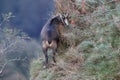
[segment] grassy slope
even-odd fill
[[[119,80],[120,76],[120,70],[119,72],[120,64],[120,21],[119,23],[120,15],[120,7],[119,3],[114,5],[112,4],[105,4],[104,8],[105,7],[108,10],[112,10],[107,13],[102,14],[105,10],[102,9],[101,6],[98,6],[98,10],[92,10],[88,12],[91,16],[86,15],[87,13],[83,16],[81,16],[81,4],[80,0],[76,0],[76,2],[72,1],[74,2],[70,3],[70,0],[66,1],[67,2],[61,5],[67,4],[66,3],[72,4],[75,3],[77,7],[77,11],[73,6],[68,6],[71,7],[68,11],[69,11],[72,20],[73,20],[77,23],[75,24],[70,26],[69,30],[67,31],[63,34],[66,38],[67,41],[66,41],[69,45],[68,49],[63,53],[57,55],[57,64],[53,64],[51,61],[51,67],[48,69],[47,70],[43,69],[42,63],[43,61],[41,56],[41,59],[33,61],[31,68],[31,72],[32,78],[34,80]],[[95,4],[94,0],[88,5],[93,4],[94,6],[92,7],[95,7],[96,3]],[[64,0],[61,0],[60,3],[64,2],[64,1]],[[89,7],[85,7],[87,11],[88,8]],[[103,1],[105,0],[101,0],[105,3],[107,3]],[[91,0],[86,0],[89,1]],[[117,9],[115,10],[112,9]],[[72,9],[72,13],[71,11]]]

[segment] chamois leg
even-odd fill
[[[47,49],[43,49],[43,51],[45,58],[45,66],[48,67],[48,58]]]
[[[52,57],[55,64],[56,62],[55,56],[56,54],[56,50],[57,49],[53,50],[53,57]]]

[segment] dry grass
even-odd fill
[[[44,70],[42,65],[44,64],[42,64],[43,60],[40,60],[33,62],[32,67],[31,73],[33,73],[30,75],[34,75],[32,77],[33,79],[31,80],[40,80],[38,79],[45,80],[74,80],[76,77],[76,80],[80,79],[78,77],[79,72],[82,70],[82,63],[84,62],[84,58],[83,54],[78,53],[77,48],[76,49],[72,48],[70,48],[67,52],[63,54],[59,54],[56,56],[57,62],[58,63],[54,64],[51,59],[50,61],[50,65],[49,63],[50,67],[49,68],[45,70],[45,68]]]
[[[32,80],[36,80],[83,80],[119,80],[119,72],[120,62],[119,64],[120,56],[120,46],[119,27],[119,23],[117,23],[115,22],[116,18],[116,16],[120,15],[120,12],[116,11],[117,13],[115,14],[114,12],[110,12],[107,14],[100,14],[103,12],[101,8],[101,6],[97,5],[99,9],[97,12],[96,8],[93,12],[93,7],[96,7],[96,3],[94,1],[90,3],[89,4],[89,5],[94,4],[91,10],[84,14],[81,13],[81,7],[80,3],[76,4],[76,1],[82,1],[80,0],[56,0],[57,11],[55,12],[66,13],[66,12],[70,13],[70,21],[73,20],[75,21],[75,24],[70,24],[69,28],[68,28],[64,30],[63,29],[60,46],[58,50],[58,53],[56,57],[58,63],[54,64],[51,59],[50,62],[50,68],[46,69],[46,70],[42,68],[42,66],[39,67],[39,69],[32,69],[38,72],[37,75],[39,75]],[[42,61],[44,60],[41,60],[37,62],[39,65],[42,65]],[[113,20],[112,22],[106,21],[110,19],[111,20],[112,19]],[[105,7],[109,8],[109,5],[105,5]],[[89,2],[92,1],[90,0],[85,0]],[[88,9],[88,6],[87,5],[86,10]],[[118,8],[120,7],[119,5]],[[112,14],[112,18],[111,16]],[[115,67],[116,65],[116,69]]]

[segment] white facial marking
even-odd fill
[[[68,26],[69,24],[67,19],[64,20],[66,25]]]

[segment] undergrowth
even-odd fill
[[[56,55],[57,63],[55,64],[51,62],[51,67],[48,69],[44,69],[42,68],[42,64],[43,60],[34,61],[31,68],[31,74],[33,78],[33,80],[119,80],[120,78],[120,69],[119,71],[120,65],[120,16],[120,6],[119,1],[114,2],[114,1],[109,2],[108,0],[86,0],[85,7],[84,6],[85,11],[83,14],[82,10],[83,6],[81,6],[82,2],[82,0],[57,0],[57,11],[55,12],[64,12],[67,10],[70,14],[70,19],[71,24],[70,24],[69,28],[63,35],[65,38],[65,43],[61,45],[65,46],[64,44],[66,43],[68,48],[65,51],[58,55]],[[73,19],[74,23],[74,25],[72,21]],[[66,3],[70,4],[66,5]],[[62,8],[65,7],[67,8]]]

